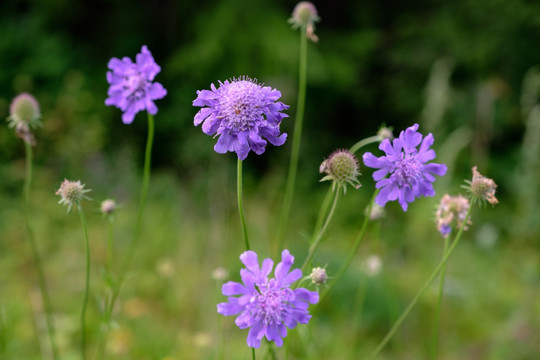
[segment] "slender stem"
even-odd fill
[[[339,197],[340,192],[340,188],[336,188],[334,198],[331,208],[321,229],[317,234],[315,238],[311,243],[308,253],[308,255],[303,264],[301,268],[302,273],[304,273],[306,267],[310,262],[313,257],[315,252],[319,245],[323,235],[325,232],[335,211],[336,207]]]
[[[30,193],[32,178],[32,169],[33,163],[32,146],[25,141],[26,163],[26,172],[24,186],[24,196],[25,218],[28,237],[37,274],[44,311],[46,324],[51,348],[52,358],[57,360],[58,356],[58,351],[56,346],[54,322],[52,316],[50,299],[44,273],[43,266],[40,254],[35,240],[30,221],[30,213],[29,208]]]
[[[90,250],[89,246],[88,233],[84,212],[81,205],[77,204],[78,211],[80,216],[81,223],[83,228],[85,244],[86,260],[85,285],[85,290],[81,312],[80,318],[81,326],[81,357],[83,360],[86,359],[86,313],[89,295],[90,281]]]
[[[438,337],[439,325],[441,305],[442,305],[444,287],[447,264],[445,263],[441,269],[439,285],[438,297],[435,314],[434,321],[434,333],[432,355],[433,359],[437,359]],[[448,251],[449,243],[449,236],[444,237],[444,246],[443,255]]]
[[[243,203],[242,196],[242,160],[238,159],[237,164],[237,194],[239,214],[241,223],[242,233],[245,244],[247,250],[250,250],[250,246],[249,243],[246,223],[244,213]]]
[[[350,152],[354,154],[355,153],[361,148],[369,144],[382,141],[381,140],[381,138],[379,135],[375,135],[361,140],[355,144],[350,148]]]
[[[314,229],[313,234],[313,236],[319,232],[323,224],[324,219],[327,214],[332,198],[332,187],[330,186],[326,194],[320,209]]]
[[[113,222],[112,215],[107,215],[107,250],[106,269],[109,277],[111,275],[112,271],[113,246]]]
[[[296,117],[293,138],[292,147],[285,192],[282,209],[280,216],[277,235],[278,239],[278,244],[277,252],[279,253],[285,245],[285,234],[288,223],[294,192],[297,171],[301,140],[304,112],[306,93],[307,52],[307,39],[305,26],[300,30],[299,82]]]
[[[136,248],[139,241],[142,225],[142,217],[146,203],[149,184],[151,163],[152,149],[154,134],[154,117],[148,112],[148,132],[145,153],[145,158],[142,183],[138,210],[133,237],[121,267],[119,277],[113,289],[113,293],[106,314],[107,319],[110,319],[113,310],[118,297],[127,272],[129,269],[133,260]]]
[[[363,241],[369,219],[374,201],[379,191],[380,190],[376,190],[373,195],[369,203],[367,211],[360,231],[354,243],[352,250],[349,254],[347,261],[343,264],[332,282],[321,296],[320,300],[318,304],[321,304],[331,290],[347,270],[356,255],[359,248]]]
[[[419,299],[425,292],[439,272],[443,268],[459,242],[466,223],[467,224],[471,211],[473,203],[471,205],[457,234],[452,244],[446,253],[439,264],[425,283],[410,303],[375,350],[371,355],[370,359],[374,359],[383,348],[388,342],[397,330],[408,315]]]
[[[256,360],[255,349],[256,348],[251,348],[252,352],[251,350],[252,354],[252,360]]]
[[[3,310],[3,308],[0,302],[0,358],[2,358],[3,359],[6,355],[6,350],[7,346],[6,345],[6,327],[4,323]]]

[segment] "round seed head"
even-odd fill
[[[356,188],[360,188],[360,184],[357,179],[359,172],[359,167],[357,158],[352,153],[347,150],[342,149],[336,151],[330,155],[330,157],[322,162],[319,171],[328,174],[320,181],[333,180],[333,187],[342,187],[346,192],[346,185],[349,184]]]

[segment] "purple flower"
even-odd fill
[[[401,132],[399,136],[392,141],[385,139],[379,144],[379,149],[384,151],[387,156],[377,157],[368,152],[363,155],[364,164],[369,167],[380,169],[373,173],[373,178],[376,182],[376,188],[381,189],[375,201],[378,205],[383,206],[389,201],[398,200],[405,212],[409,203],[413,202],[419,196],[434,196],[435,194],[432,183],[435,179],[434,175],[443,176],[447,170],[446,164],[426,163],[436,157],[435,151],[429,148],[435,142],[431,133],[424,137],[417,132],[418,123]],[[389,173],[390,177],[386,178]]]
[[[307,310],[309,303],[314,304],[319,301],[319,294],[303,288],[291,290],[290,285],[302,277],[301,269],[295,269],[289,273],[290,268],[294,262],[294,258],[286,249],[282,253],[282,260],[276,267],[274,272],[275,278],[268,280],[274,262],[270,259],[264,260],[260,269],[257,254],[252,251],[246,251],[239,258],[247,268],[239,270],[243,284],[230,281],[224,284],[222,288],[223,295],[229,296],[228,302],[217,304],[217,312],[225,316],[238,315],[235,322],[240,329],[250,328],[247,340],[248,347],[259,348],[262,337],[266,336],[267,340],[275,342],[277,346],[282,346],[284,338],[287,334],[287,327],[292,329],[299,323],[307,324],[311,317]],[[239,294],[239,297],[232,297]]]
[[[160,66],[155,62],[147,46],[142,46],[141,52],[136,57],[136,63],[133,63],[131,59],[127,57],[121,59],[113,58],[109,61],[108,66],[112,71],[107,72],[107,80],[110,85],[108,92],[109,97],[104,101],[107,106],[113,105],[119,108],[123,111],[122,119],[125,124],[130,124],[139,111],[146,110],[153,115],[157,114],[158,109],[153,100],[161,99],[168,93],[160,83],[153,83],[154,78],[161,70]]]
[[[211,90],[197,91],[197,97],[193,102],[193,106],[203,107],[195,116],[193,123],[197,126],[202,123],[202,129],[205,134],[211,135],[218,134],[219,138],[214,148],[217,153],[236,152],[240,160],[244,160],[251,150],[260,156],[265,150],[267,140],[276,147],[284,144],[287,134],[280,134],[279,127],[282,119],[289,116],[280,112],[289,108],[289,106],[277,101],[281,96],[280,91],[267,86],[261,86],[255,81],[245,76],[238,79],[227,80],[219,83],[219,89],[211,83]]]

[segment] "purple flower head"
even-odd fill
[[[214,148],[217,153],[236,152],[240,160],[245,160],[250,150],[259,155],[265,151],[267,141],[276,146],[284,144],[287,134],[280,134],[279,127],[282,119],[289,116],[280,112],[289,108],[289,106],[277,101],[281,96],[280,91],[267,86],[260,85],[256,81],[244,76],[240,78],[219,82],[219,89],[211,83],[211,90],[197,91],[197,97],[193,102],[193,106],[203,107],[195,116],[194,121],[195,127],[202,123],[202,129],[205,134],[220,136]]]
[[[385,156],[377,157],[368,152],[363,155],[364,164],[369,167],[380,169],[373,173],[373,178],[376,182],[376,188],[381,189],[375,201],[378,205],[383,206],[389,201],[398,200],[404,211],[407,211],[408,204],[413,202],[419,196],[434,196],[435,192],[432,185],[435,179],[434,175],[443,176],[447,170],[446,164],[428,163],[436,157],[435,151],[430,148],[434,141],[431,133],[424,137],[417,130],[419,124],[415,124],[400,133],[399,137],[392,140],[385,139],[379,144],[379,149],[385,152]]]
[[[146,46],[142,46],[141,52],[136,55],[136,61],[134,64],[131,59],[127,57],[121,59],[113,58],[109,61],[108,66],[112,71],[107,72],[107,80],[110,85],[108,92],[109,97],[104,101],[107,106],[113,105],[119,108],[123,111],[122,119],[125,124],[130,124],[139,111],[146,110],[153,115],[157,114],[158,109],[153,100],[162,99],[167,93],[166,89],[159,83],[153,83],[154,78],[161,70],[160,66],[156,63],[151,53]]]
[[[269,258],[264,260],[260,269],[257,254],[252,251],[246,251],[239,258],[246,267],[240,271],[243,284],[230,281],[224,284],[222,288],[223,295],[229,296],[228,302],[217,304],[217,312],[225,316],[238,315],[235,322],[240,329],[250,328],[247,340],[248,347],[258,348],[262,338],[266,336],[268,341],[274,341],[278,347],[283,345],[283,339],[287,334],[287,328],[293,329],[299,323],[306,324],[311,317],[307,309],[310,303],[315,304],[320,300],[317,292],[310,291],[304,288],[291,289],[290,285],[301,278],[302,274],[300,269],[295,269],[289,272],[295,258],[287,250],[283,250],[282,255],[282,260],[276,267],[274,271],[275,278],[267,279],[273,267],[273,261]]]

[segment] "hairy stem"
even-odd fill
[[[439,325],[441,305],[442,305],[443,296],[447,264],[445,263],[441,270],[440,276],[438,296],[435,314],[434,319],[434,331],[432,355],[433,359],[437,359],[438,337]],[[449,236],[444,237],[444,243],[443,256],[448,251],[449,243]]]
[[[237,164],[237,197],[239,214],[244,242],[245,242],[246,250],[250,250],[250,248],[247,229],[244,212],[242,194],[242,160],[238,159]]]
[[[51,348],[52,359],[58,359],[58,352],[55,339],[55,330],[52,316],[50,299],[44,273],[43,265],[39,251],[35,240],[30,221],[30,208],[29,204],[30,198],[30,193],[32,178],[32,169],[33,163],[32,146],[25,141],[26,163],[26,170],[24,186],[24,197],[25,219],[28,237],[37,274],[40,291],[45,315],[46,325]]]
[[[81,205],[77,204],[78,211],[80,216],[81,223],[83,228],[85,245],[86,260],[85,275],[85,290],[84,294],[83,303],[80,316],[81,330],[81,357],[83,360],[86,359],[86,314],[89,295],[90,285],[90,250],[89,245],[88,232],[84,212]]]
[[[277,252],[279,253],[285,246],[285,234],[290,214],[294,192],[297,172],[301,141],[306,93],[307,52],[307,41],[306,30],[304,27],[300,33],[299,87],[298,92],[296,119],[294,129],[292,147],[285,192],[282,208],[279,219],[277,236],[278,242]]]

